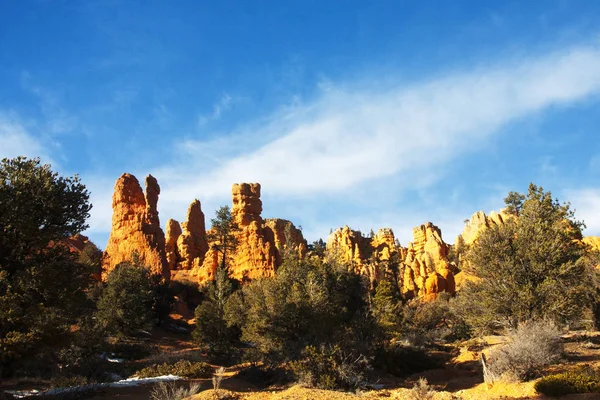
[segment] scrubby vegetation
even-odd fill
[[[213,368],[209,365],[203,362],[194,362],[187,360],[181,360],[174,363],[170,363],[154,364],[146,367],[136,372],[135,375],[142,378],[154,377],[168,375],[172,375],[189,378],[207,378],[212,376]]]
[[[196,394],[200,391],[200,385],[196,383],[191,383],[188,387],[180,385],[176,383],[158,382],[160,383],[156,384],[152,390],[150,398],[152,400],[182,400],[187,398]]]
[[[562,373],[549,375],[536,382],[535,389],[538,393],[550,396],[560,396],[568,394],[600,392],[600,371],[589,366],[576,369],[576,370]]]
[[[505,199],[514,216],[501,225],[495,225],[482,232],[474,246],[468,251],[465,269],[479,279],[468,284],[458,297],[463,304],[462,311],[467,322],[478,332],[496,332],[506,328],[515,328],[521,323],[538,319],[551,318],[560,324],[577,321],[585,308],[589,307],[593,289],[590,284],[591,271],[581,233],[584,224],[574,219],[574,213],[567,204],[561,204],[541,188],[532,184],[526,196],[512,193]]]
[[[509,342],[495,350],[489,357],[486,380],[490,382],[502,379],[507,380],[526,380],[536,377],[539,373],[541,368],[557,362],[561,358],[563,348],[560,338],[561,333],[553,322],[546,320],[532,321],[520,325],[517,329],[510,332],[508,336]]]
[[[213,220],[213,248],[219,259],[215,279],[204,287],[184,286],[196,306],[193,339],[205,354],[192,359],[177,355],[165,362],[145,360],[135,367],[140,378],[172,374],[189,378],[211,378],[215,369],[199,359],[230,365],[241,361],[253,363],[238,375],[265,384],[292,378],[304,385],[316,388],[354,390],[371,387],[384,373],[400,377],[442,366],[453,354],[449,344],[490,333],[506,335],[508,341],[488,353],[484,373],[487,381],[536,379],[562,357],[561,329],[582,324],[600,315],[600,289],[592,257],[581,240],[582,223],[576,220],[568,204],[560,204],[541,188],[531,184],[527,196],[511,192],[505,201],[512,216],[503,223],[482,231],[476,242],[468,246],[463,243],[451,253],[452,267],[473,277],[454,297],[446,292],[428,299],[403,297],[399,284],[403,266],[398,253],[376,265],[377,276],[372,281],[334,253],[326,250],[323,241],[314,242],[306,258],[288,250],[275,276],[242,283],[231,278],[229,271],[230,255],[236,250],[235,227],[229,209],[222,206]],[[52,380],[56,386],[110,380],[109,374],[131,375],[131,365],[109,365],[108,357],[121,357],[126,361],[143,359],[153,351],[140,345],[142,336],[167,318],[173,295],[161,277],[151,275],[136,255],[110,272],[103,283],[94,283],[91,275],[100,273],[100,250],[90,243],[76,256],[61,241],[85,228],[90,206],[88,193],[77,178],[62,178],[35,159],[2,160],[0,196],[0,289],[0,377],[37,375]],[[538,392],[551,395],[599,390],[597,370],[587,369],[546,376],[535,385]],[[191,391],[162,383],[154,389],[154,398],[180,398]],[[433,396],[433,389],[423,379],[411,392],[423,399]]]

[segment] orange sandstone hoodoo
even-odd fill
[[[118,264],[124,261],[131,261],[133,253],[137,252],[142,264],[149,267],[152,273],[164,275],[165,279],[169,279],[169,273],[165,250],[165,236],[160,226],[157,208],[158,197],[160,193],[160,188],[155,178],[150,175],[146,178],[146,191],[145,196],[137,179],[133,175],[125,173],[116,182],[112,200],[113,213],[112,220],[112,227],[109,239],[103,258],[103,278]]]
[[[138,181],[132,174],[123,174],[116,182],[112,205],[113,209],[112,227],[109,239],[103,258],[103,278],[120,262],[131,260],[134,253],[138,254],[142,265],[148,266],[152,273],[164,275],[165,279],[190,280],[201,282],[213,279],[219,261],[218,256],[207,240],[204,214],[199,200],[194,200],[188,209],[186,222],[182,223],[169,219],[166,224],[166,238],[160,226],[157,205],[160,188],[155,178],[150,175],[146,179],[146,193],[144,194]],[[261,186],[257,183],[249,184],[233,184],[232,193],[233,202],[232,215],[240,229],[236,234],[239,244],[230,261],[230,274],[237,279],[253,279],[273,275],[282,261],[282,252],[291,250],[301,256],[306,253],[307,244],[300,231],[289,221],[281,219],[262,220]]]

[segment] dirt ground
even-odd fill
[[[430,370],[410,376],[406,379],[400,379],[389,376],[383,377],[379,382],[384,387],[380,390],[362,391],[355,393],[348,393],[305,388],[297,385],[291,385],[284,387],[272,387],[266,390],[260,389],[236,375],[247,366],[241,365],[228,368],[219,393],[213,390],[211,379],[193,380],[200,385],[200,393],[190,398],[194,400],[236,399],[243,400],[290,400],[313,399],[317,400],[376,399],[417,399],[411,389],[420,378],[425,378],[435,392],[429,399],[433,400],[460,399],[466,400],[511,399],[544,399],[536,394],[534,388],[535,381],[520,383],[497,383],[490,385],[483,383],[480,361],[481,352],[487,353],[492,348],[504,342],[504,337],[486,337],[483,349],[464,346],[455,352],[456,356],[441,369]],[[600,368],[600,332],[574,332],[564,336],[565,346],[565,358],[562,363],[548,368],[547,373],[552,373],[566,371],[585,364]],[[153,334],[152,341],[164,355],[176,358],[178,354],[197,350],[195,344],[185,335],[161,332]],[[93,400],[122,399],[127,400],[149,400],[153,385],[145,385],[131,388],[105,388],[97,391],[89,398]],[[600,394],[568,395],[561,398],[569,400],[600,399]],[[173,384],[189,386],[190,381],[179,381]]]
[[[403,381],[389,382],[390,387],[384,389],[357,393],[348,393],[304,388],[296,385],[283,390],[254,392],[232,391],[228,390],[217,393],[211,388],[189,399],[198,400],[227,399],[254,400],[309,400],[390,399],[394,400],[407,399],[414,400],[418,399],[410,388],[421,377],[426,378],[428,382],[435,390],[430,400],[460,399],[464,400],[521,399],[542,399],[547,398],[536,393],[534,387],[535,381],[520,383],[497,383],[490,385],[484,384],[479,361],[481,352],[469,350],[464,346],[455,358],[442,369],[431,370],[416,374]],[[561,372],[586,364],[600,368],[600,333],[575,332],[565,336],[565,361],[548,369],[548,373]],[[583,400],[600,399],[600,393],[596,394],[583,394],[564,396],[560,399],[571,400]],[[504,337],[485,337],[486,346],[483,352],[487,353],[491,348],[504,342]],[[227,389],[227,381],[222,386]]]

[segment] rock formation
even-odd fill
[[[283,261],[283,254],[289,252],[301,258],[305,256],[307,251],[307,243],[303,236],[302,231],[294,226],[293,222],[283,219],[276,218],[272,219],[266,219],[264,223],[266,235],[273,241],[277,250],[277,264],[280,265]]]
[[[229,263],[230,275],[234,278],[241,280],[248,280],[273,276],[276,270],[283,260],[283,253],[288,250],[302,256],[306,253],[307,245],[300,230],[295,227],[290,221],[279,219],[263,220],[262,215],[261,186],[257,183],[243,183],[232,185],[232,204],[231,214],[239,229],[235,234],[238,244],[235,252],[230,258]],[[202,282],[213,279],[219,262],[220,255],[208,243],[202,264],[195,264],[190,272],[197,281]],[[186,275],[177,272],[177,279]]]
[[[355,272],[363,274],[372,278],[372,271],[369,270],[369,261],[373,252],[371,245],[371,239],[362,235],[360,231],[351,230],[347,225],[331,233],[328,238],[326,248],[330,255],[341,261],[351,265]]]
[[[71,253],[77,253],[77,254],[83,251],[85,247],[86,244],[90,242],[88,237],[81,234],[77,234],[65,240],[65,244],[70,248]]]
[[[201,205],[199,200],[195,199],[188,208],[187,215],[187,220],[181,225],[182,231],[177,240],[177,248],[179,257],[178,262],[178,269],[190,269],[195,265],[199,266],[203,263],[205,255],[208,250],[208,245],[206,237],[205,218],[204,214],[201,209]]]
[[[360,231],[351,230],[348,226],[338,229],[330,234],[327,243],[327,249],[330,255],[351,264],[355,272],[368,276],[372,283],[386,273],[393,273],[397,278],[398,289],[406,298],[421,297],[427,300],[432,300],[441,292],[455,293],[454,275],[448,260],[448,246],[443,242],[440,229],[431,223],[427,223],[413,229],[414,242],[408,244],[408,248],[403,248],[397,244],[392,230],[388,228],[380,229],[372,238],[363,236]],[[395,259],[397,263],[388,263]],[[391,271],[380,270],[385,269],[395,269]]]
[[[465,246],[469,246],[476,242],[477,238],[486,230],[494,226],[500,226],[506,223],[512,216],[506,213],[504,209],[499,212],[492,211],[487,215],[482,211],[475,212],[466,223],[462,233],[457,236],[454,247],[455,251],[458,256],[458,262],[459,266],[465,262],[463,255],[466,249]],[[460,271],[455,277],[456,290],[460,290],[468,281],[474,281],[478,279],[466,271]]]
[[[600,237],[594,236],[585,236],[582,241],[587,245],[589,246],[590,250],[598,252],[600,251]]]
[[[455,294],[455,287],[454,276],[448,258],[448,245],[442,240],[441,230],[430,222],[413,229],[413,236],[414,242],[409,244],[404,264],[409,271],[405,271],[405,279],[403,283],[402,292],[408,298],[417,296],[422,297],[426,300],[434,300],[438,293],[447,292],[451,294]]]
[[[150,175],[146,178],[146,193],[145,196],[138,181],[133,175],[125,173],[117,180],[114,191],[112,201],[113,214],[112,219],[112,227],[108,243],[103,256],[103,278],[118,264],[125,261],[131,261],[134,253],[138,254],[141,264],[148,267],[153,274],[160,274],[168,281],[170,275],[165,252],[165,236],[160,226],[157,208],[158,197],[160,193],[160,188],[155,178]]]
[[[239,184],[234,184],[232,188],[232,199],[233,205],[231,211],[232,217],[240,227],[245,227],[249,225],[254,221],[262,224],[263,221],[261,216],[262,210],[262,202],[260,198],[261,192],[261,186],[257,183],[243,183]]]
[[[176,270],[180,258],[177,244],[178,240],[182,233],[182,229],[178,221],[172,219],[168,219],[166,226],[166,241],[165,248],[167,261],[170,270]]]
[[[487,216],[483,211],[479,211],[473,214],[469,220],[466,223],[462,233],[457,238],[455,244],[461,242],[466,245],[472,244],[484,230],[496,225],[496,226],[503,225],[510,216],[503,209],[498,213],[491,211]]]

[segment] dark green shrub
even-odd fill
[[[563,373],[550,375],[542,378],[534,385],[535,389],[538,393],[550,396],[560,396],[575,393],[589,393],[600,392],[600,372],[589,367],[584,367],[576,370]]]
[[[107,283],[98,300],[96,318],[99,328],[118,336],[130,336],[138,334],[140,330],[148,330],[152,328],[152,311],[154,296],[151,278],[148,270],[139,265],[139,258],[134,254],[134,263],[124,262],[119,264],[108,274]]]
[[[583,222],[575,220],[574,212],[568,203],[562,204],[552,198],[552,194],[531,183],[527,195],[511,192],[505,201],[515,218],[507,218],[504,224],[494,225],[480,233],[476,241],[470,247],[463,270],[480,279],[467,282],[457,295],[463,304],[464,317],[477,334],[516,328],[520,323],[549,317],[561,324],[580,320],[583,310],[589,307],[593,289],[590,262],[584,257],[587,248],[581,243]]]
[[[368,386],[366,374],[370,369],[370,364],[368,359],[362,355],[350,354],[344,352],[339,346],[325,347],[324,346],[319,349],[313,346],[305,347],[304,356],[301,360],[291,362],[291,368],[299,383],[303,384],[307,386],[330,390],[335,389],[351,389],[364,388]]]
[[[431,369],[439,368],[443,366],[445,360],[440,357],[436,357],[422,349],[407,346],[397,345],[391,345],[378,349],[375,353],[373,364],[374,368],[381,370],[398,377],[404,377],[416,373]]]
[[[212,376],[213,369],[209,364],[201,362],[193,362],[186,360],[181,360],[171,364],[167,363],[159,364],[154,364],[142,369],[134,374],[141,378],[153,377],[167,375],[174,375],[189,378],[207,378]]]
[[[288,370],[281,368],[274,368],[262,365],[253,364],[249,367],[242,370],[236,375],[236,377],[255,386],[259,389],[263,389],[275,384],[281,384],[290,383],[292,379]]]
[[[363,331],[368,313],[366,302],[366,285],[362,277],[333,264],[328,264],[314,258],[301,260],[286,259],[273,278],[256,280],[243,288],[243,298],[246,309],[242,332],[242,340],[253,345],[248,353],[265,362],[273,363],[298,360],[307,346],[320,346],[324,344],[339,344],[349,348],[361,348],[371,340],[372,333]]]

